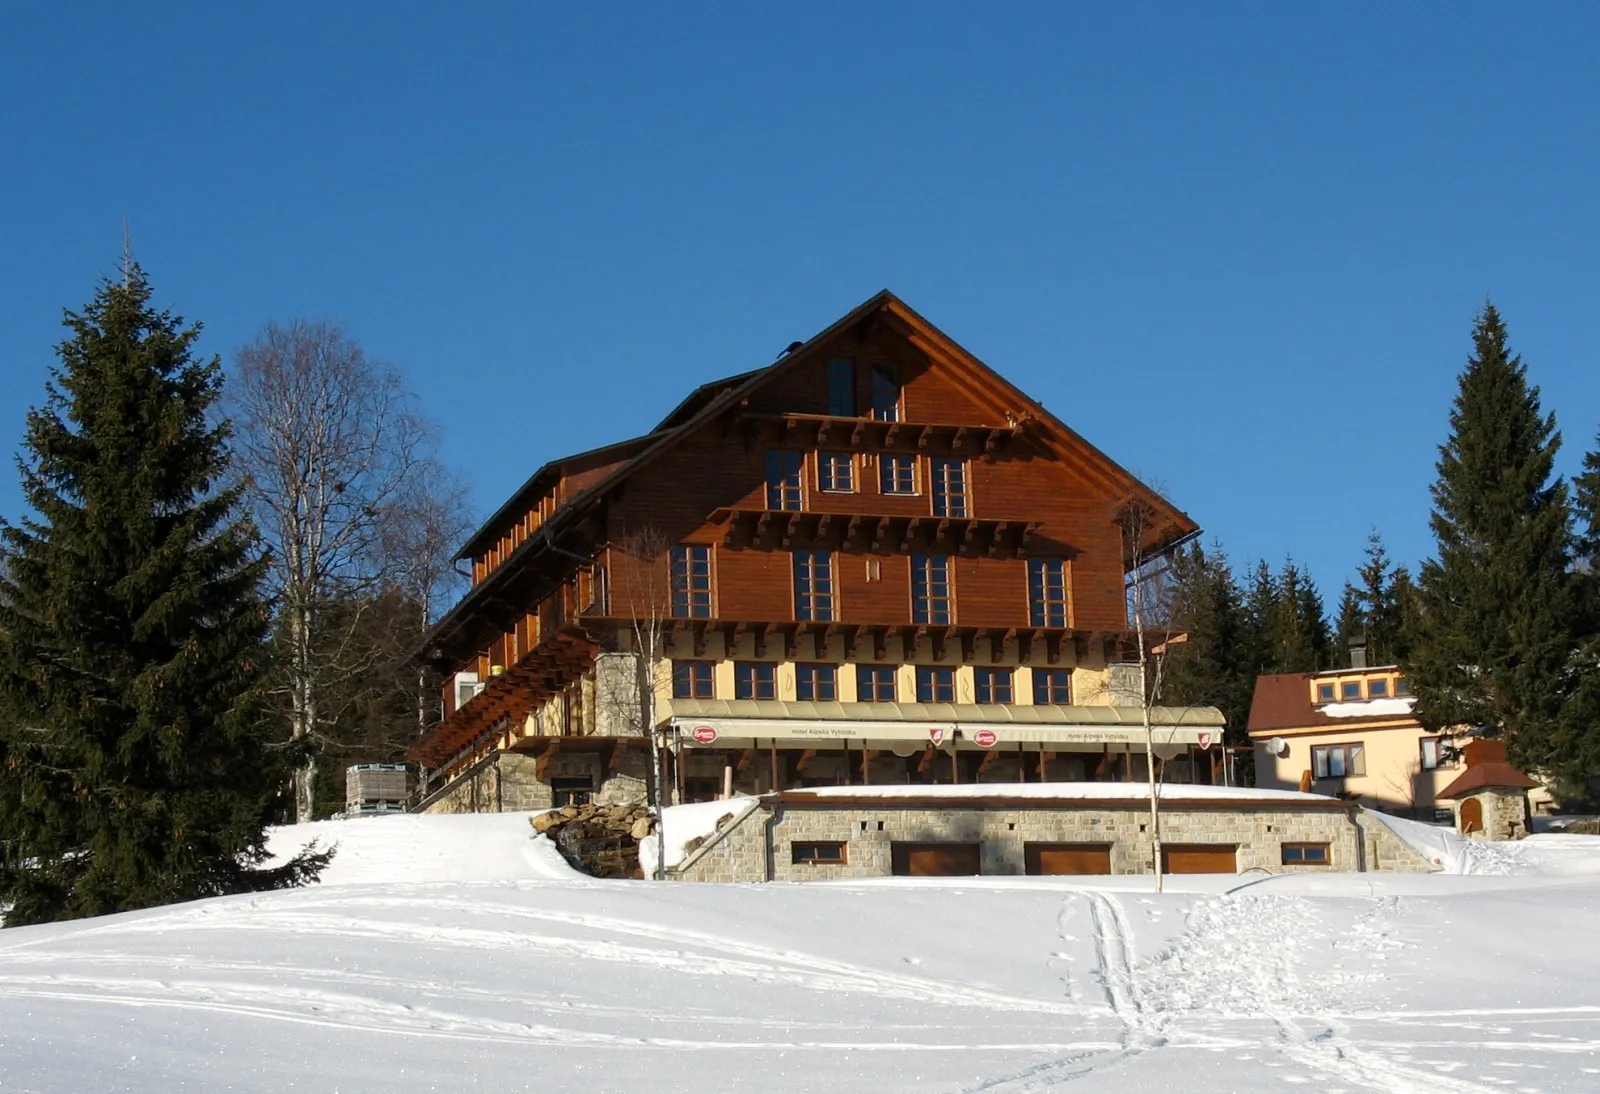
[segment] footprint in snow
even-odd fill
[[[902,961],[908,964],[914,965],[918,965],[922,964],[922,959],[919,957],[903,957]]]

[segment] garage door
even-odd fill
[[[1162,847],[1163,871],[1170,874],[1210,874],[1215,873],[1232,874],[1237,872],[1236,859],[1236,845],[1198,844],[1167,844]]]
[[[938,842],[922,843],[894,842],[891,846],[892,870],[895,876],[974,876],[980,873],[979,843]]]
[[[1111,845],[1082,843],[1027,843],[1024,847],[1026,872],[1031,875],[1107,875],[1111,873]]]

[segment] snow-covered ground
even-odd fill
[[[458,818],[384,817],[280,830],[284,849],[315,836],[341,846],[323,884],[302,891],[220,899],[69,924],[0,931],[0,1091],[201,1091],[874,1092],[1162,1092],[1597,1092],[1600,1084],[1600,837],[1541,835],[1503,852],[1503,875],[1336,875],[1176,879],[1157,897],[1148,878],[1102,878],[1099,885],[1025,879],[738,886],[596,881],[571,874],[545,840],[532,840],[525,814]]]

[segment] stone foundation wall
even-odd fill
[[[1366,839],[1367,869],[1385,872],[1426,873],[1439,871],[1441,867],[1432,863],[1399,838],[1390,828],[1367,811],[1363,810],[1357,815]]]
[[[768,868],[767,830],[771,818],[771,872],[773,880],[810,880],[889,876],[892,872],[891,845],[896,842],[978,842],[981,874],[1018,875],[1026,873],[1026,843],[1111,844],[1111,869],[1114,874],[1149,874],[1153,866],[1148,810],[1135,802],[1126,807],[1016,807],[880,807],[830,804],[826,806],[763,805],[690,857],[676,873],[684,879],[710,881],[765,881]],[[1298,872],[1354,871],[1361,868],[1361,829],[1345,811],[1287,809],[1208,810],[1169,804],[1162,808],[1163,843],[1236,845],[1237,871]],[[790,844],[799,841],[843,842],[846,848],[846,864],[793,864]],[[1331,862],[1326,866],[1282,864],[1282,843],[1328,843]],[[1397,865],[1403,858],[1390,848],[1386,858]],[[1427,868],[1413,852],[1414,868]]]
[[[423,813],[449,813],[543,811],[554,807],[551,779],[589,779],[594,802],[601,804],[631,804],[644,801],[649,762],[647,753],[632,749],[621,756],[615,772],[602,782],[599,757],[593,753],[558,753],[550,757],[544,779],[538,775],[539,758],[514,752],[501,752],[497,758],[458,781],[424,808]]]

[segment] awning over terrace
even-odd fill
[[[736,742],[769,741],[778,746],[827,747],[826,742],[852,741],[974,743],[982,733],[990,748],[1000,744],[1047,746],[1093,745],[1144,742],[1142,714],[1138,707],[820,702],[757,700],[674,700],[662,703],[661,722],[678,731],[688,747],[726,747]],[[1205,734],[1211,742],[1219,739],[1224,718],[1218,709],[1207,707],[1157,707],[1150,712],[1157,745],[1199,744]]]

